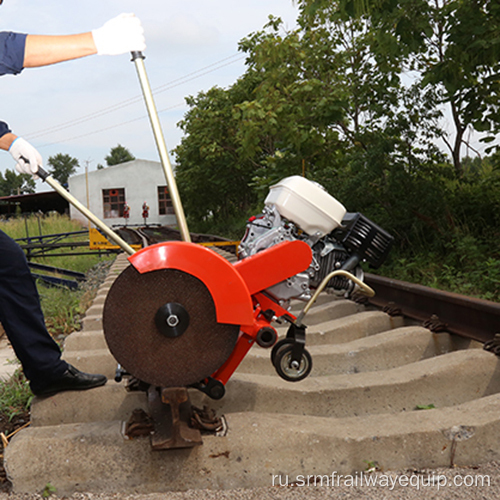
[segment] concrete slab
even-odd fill
[[[64,351],[66,354],[70,352],[78,352],[88,350],[92,350],[107,349],[106,341],[102,330],[97,330],[89,331],[85,330],[80,332],[74,332],[65,339],[64,346]]]
[[[500,459],[500,394],[451,408],[404,413],[397,415],[376,415],[354,418],[334,419],[277,414],[273,415],[252,412],[227,415],[228,433],[225,437],[204,436],[204,445],[187,450],[171,450],[167,452],[151,452],[148,439],[125,440],[121,433],[122,425],[120,421],[29,428],[15,436],[5,454],[5,465],[16,493],[40,492],[48,482],[57,488],[58,495],[70,495],[75,492],[113,493],[180,491],[191,489],[218,489],[249,488],[282,484],[297,482],[312,476],[323,476],[324,485],[332,474],[353,474],[365,470],[368,462],[376,462],[383,470],[430,467],[471,464]]]
[[[199,407],[206,403],[219,412],[234,413],[246,411],[320,416],[337,418],[373,414],[404,412],[413,410],[419,405],[432,404],[438,408],[455,405],[500,391],[500,362],[494,354],[481,350],[474,349],[454,352],[389,370],[373,372],[308,378],[300,382],[290,383],[275,376],[236,373],[226,385],[226,395],[221,401],[210,401],[203,395],[191,399]]]
[[[5,335],[0,338],[0,379],[4,380],[10,378],[15,371],[20,366],[18,362],[15,354]]]
[[[97,349],[95,350],[69,351],[64,353],[64,359],[69,363],[75,366],[81,371],[89,373],[97,373],[105,375],[109,379],[114,379],[118,363],[111,354],[108,349]]]
[[[344,343],[404,326],[404,319],[401,317],[392,317],[380,311],[366,311],[313,325],[307,328],[306,337],[306,346]],[[276,329],[280,337],[286,336],[288,326],[281,326]]]
[[[82,330],[90,330],[88,331],[102,329],[102,314],[98,314],[96,315],[87,315],[83,318],[82,323]]]
[[[313,376],[356,373],[383,370],[394,368],[456,350],[470,348],[471,341],[447,334],[434,334],[421,326],[408,326],[355,340],[348,343],[315,345],[308,347],[313,360]],[[262,375],[275,375],[276,371],[270,360],[270,351],[254,346],[238,368],[237,373],[258,373]]]
[[[97,303],[96,305],[95,301],[92,306],[87,310],[86,315],[87,316],[98,316],[102,317],[104,307],[104,303]]]
[[[315,302],[313,307],[316,307],[326,303],[330,303],[339,300],[343,300],[343,298],[326,292],[321,294]],[[307,302],[295,300],[292,300],[290,306],[290,311],[294,313],[294,314],[299,312],[303,309]]]
[[[304,323],[310,326],[340,318],[354,314],[364,310],[364,306],[348,300],[342,299],[337,300],[328,301],[315,307],[305,316]]]
[[[479,349],[454,352],[392,369],[365,373],[312,377],[297,383],[288,383],[279,378],[276,374],[269,376],[264,375],[236,373],[226,386],[226,396],[220,401],[211,400],[198,391],[191,390],[192,403],[200,407],[206,405],[223,414],[243,412],[279,413],[341,418],[348,416],[412,411],[418,406],[433,405],[438,408],[455,405],[500,391],[500,363],[495,355]],[[134,404],[143,409],[146,397],[127,392],[119,385],[108,382],[108,385],[85,394],[77,393],[63,393],[47,399],[37,399],[33,406],[34,417],[44,422],[86,422],[94,420],[113,420],[118,409],[134,409]],[[453,390],[458,386],[460,391]]]
[[[94,305],[104,305],[104,303],[106,299],[106,293],[102,293],[97,295],[93,302]]]
[[[318,346],[326,343],[333,344],[343,343],[379,333],[403,325],[403,319],[399,317],[393,318],[384,313],[377,311],[367,311],[312,326],[307,330],[307,346]],[[72,334],[66,341],[70,348],[65,350],[64,357],[69,363],[73,364],[81,370],[91,373],[101,373],[112,379],[115,374],[117,363],[107,348],[103,344],[102,340],[98,340],[86,349],[73,350],[72,346],[73,342],[81,342],[78,338],[72,341]],[[102,324],[100,317],[94,316],[83,324],[87,325],[83,332],[83,339],[87,329],[94,331]],[[285,337],[287,328],[283,327],[277,329],[280,335]],[[268,357],[269,350],[263,350]]]
[[[31,419],[32,426],[38,427],[59,425],[59,424],[122,420],[127,421],[134,409],[138,408],[147,410],[147,397],[145,392],[128,392],[125,388],[124,382],[119,384],[111,380],[106,385],[84,393],[73,391],[42,398],[37,396],[32,404]]]

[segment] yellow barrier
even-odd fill
[[[94,228],[89,228],[89,248],[95,250],[101,250],[120,249],[120,247],[110,242],[98,229]],[[228,242],[223,241],[219,242],[203,242],[198,244],[202,246],[238,246],[241,241],[234,241]],[[136,251],[141,249],[143,245],[137,244],[133,245],[129,245]]]
[[[198,243],[199,245],[204,246],[238,246],[240,243],[240,241],[235,241],[227,242],[224,241],[220,242],[206,242]]]
[[[119,246],[112,243],[95,228],[89,228],[89,248],[93,250],[103,250],[120,249]],[[143,246],[139,244],[134,245],[129,245],[135,250],[140,250]]]

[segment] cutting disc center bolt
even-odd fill
[[[158,309],[154,318],[157,330],[162,334],[170,338],[175,338],[180,336],[185,332],[188,327],[190,319],[187,311],[181,304],[174,302],[170,302],[165,304]]]
[[[167,325],[173,328],[174,327],[175,327],[179,324],[180,320],[179,320],[178,316],[171,314],[166,320]]]

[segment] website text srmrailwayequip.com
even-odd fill
[[[390,490],[400,487],[404,488],[409,487],[419,490],[427,488],[443,489],[449,487],[461,487],[465,488],[482,487],[487,487],[491,485],[491,480],[489,475],[455,475],[450,477],[440,474],[425,474],[397,475],[377,473],[361,473],[353,475],[344,475],[333,472],[328,475],[298,475],[294,476],[285,474],[272,474],[272,486],[285,487],[289,486],[302,487],[328,487],[332,488],[349,487],[378,487],[387,488]]]

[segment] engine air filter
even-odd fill
[[[344,228],[336,232],[336,236],[349,250],[368,262],[374,268],[378,268],[386,260],[394,239],[391,235],[360,213],[348,214],[343,222]]]

